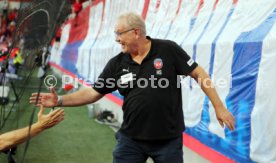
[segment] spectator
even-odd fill
[[[73,3],[74,11],[76,14],[77,16],[78,14],[82,9],[82,2],[79,1],[81,0],[77,0]]]
[[[8,23],[16,20],[17,16],[18,16],[18,12],[16,8],[15,9],[11,11],[8,15]]]

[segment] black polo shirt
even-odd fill
[[[168,40],[152,39],[148,36],[147,39],[151,40],[151,47],[149,52],[140,65],[131,59],[130,54],[124,53],[120,53],[109,61],[93,87],[96,91],[102,94],[106,94],[116,90],[118,90],[123,97],[124,95],[124,102],[122,108],[124,113],[122,126],[120,130],[122,133],[131,138],[139,140],[162,140],[174,138],[181,135],[185,128],[183,116],[182,105],[181,89],[179,84],[178,75],[187,75],[193,71],[197,66],[197,63],[193,61],[181,47],[174,42]]]

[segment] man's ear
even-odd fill
[[[140,29],[136,29],[134,31],[136,36],[136,40],[137,39],[140,37],[141,33]]]

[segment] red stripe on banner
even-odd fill
[[[87,7],[81,11],[72,21],[71,19],[71,26],[69,36],[68,43],[71,43],[79,41],[83,41],[87,35],[88,31],[89,21],[89,17],[90,7]]]
[[[200,0],[199,5],[194,15],[194,17],[197,17],[204,4],[204,0]]]
[[[182,1],[183,0],[179,0],[178,6],[175,17],[174,17],[172,21],[174,21],[177,17],[181,7]]]
[[[213,7],[213,11],[215,11],[217,5],[219,0],[216,0]]]
[[[182,0],[179,0],[178,8],[176,12],[176,16],[177,16],[180,10],[182,2]]]
[[[191,136],[185,133],[183,133],[183,144],[187,147],[213,163],[234,163],[236,162],[223,155],[214,150],[207,146],[203,144],[199,141]]]
[[[106,0],[96,0],[92,1],[92,6],[94,6],[101,2],[105,3],[103,2]]]
[[[213,163],[235,163],[234,161],[216,151],[209,147],[201,143],[200,141],[185,133],[183,133],[183,145],[184,145],[190,149],[197,153],[201,156],[210,161]],[[105,95],[106,98],[118,105],[121,106],[123,105],[123,100],[122,100],[116,96],[111,94],[109,94]],[[76,78],[76,75],[65,69],[54,63],[50,62],[49,64],[53,67],[68,75],[73,76],[71,77]],[[79,82],[85,85],[89,86],[89,84],[82,80],[79,80]]]
[[[83,80],[79,78],[73,73],[65,69],[54,63],[50,62],[49,61],[49,65],[59,70],[65,74],[70,76],[76,80],[80,83],[87,86],[91,86],[92,85]]]
[[[61,71],[66,74],[71,76],[75,78],[77,76],[75,74],[67,70],[52,62],[49,62],[49,65]]]
[[[145,21],[146,18],[149,6],[150,0],[145,0],[144,5],[144,7],[142,13],[142,17]]]
[[[161,2],[161,0],[157,0],[157,2],[155,8],[155,13],[157,13],[159,9]]]

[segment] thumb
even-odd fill
[[[40,105],[40,110],[38,114],[40,116],[44,113],[44,109],[43,105]]]
[[[56,94],[55,87],[50,87],[50,91],[52,94]]]

